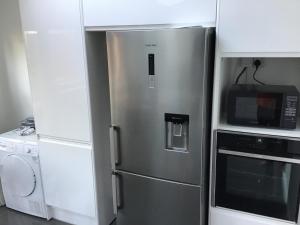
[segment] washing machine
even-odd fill
[[[40,169],[39,154],[36,135],[24,136],[19,136],[14,130],[0,135],[0,172],[1,184],[6,205],[6,207],[28,214],[48,219],[50,219],[45,202]]]

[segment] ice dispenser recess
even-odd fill
[[[187,152],[188,150],[188,140],[189,132],[188,134],[189,128],[189,115],[165,113],[165,120],[166,128],[165,130],[166,134],[165,133],[166,141],[166,149],[169,150],[180,151]]]

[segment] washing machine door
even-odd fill
[[[21,197],[26,197],[30,195],[34,192],[36,185],[36,177],[34,171],[30,165],[26,160],[19,156],[12,154],[4,158],[3,162],[2,177],[1,175],[3,189],[6,189],[10,194],[15,195]]]

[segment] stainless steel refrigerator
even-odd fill
[[[214,41],[214,28],[191,27],[189,28],[125,31],[115,31],[107,32],[107,41],[112,124],[110,130],[113,171],[114,200],[115,210],[117,214],[117,225],[195,225],[204,224],[206,216],[206,180],[209,145],[211,96],[213,69]]]

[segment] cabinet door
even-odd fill
[[[61,138],[88,142],[90,139],[88,105],[86,74],[84,60],[83,35],[80,17],[80,4],[78,0],[50,0],[46,1],[30,0],[20,0],[20,7],[22,23],[25,36],[28,63],[30,79],[37,129],[38,134]]]
[[[214,24],[216,15],[216,0],[138,0],[83,0],[84,14],[84,20],[85,26],[108,26],[131,25],[164,24]]]
[[[220,50],[223,52],[272,52],[300,52],[300,43],[299,39],[300,33],[300,28],[299,24],[300,18],[300,0],[285,0],[287,1],[278,0],[220,0],[219,21],[219,38]]]
[[[93,178],[92,150],[89,146],[67,143],[43,140],[42,139],[39,143],[40,158],[41,168],[46,204],[55,207],[88,216],[95,217],[95,194]]]

